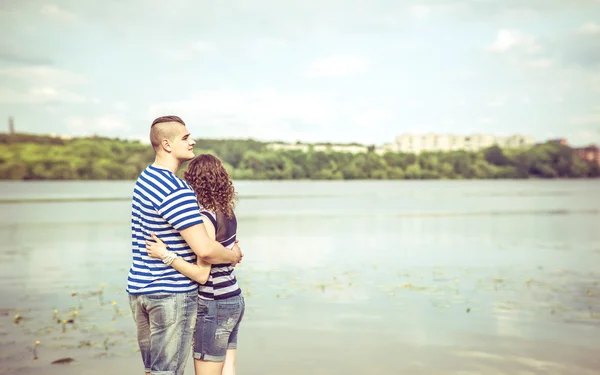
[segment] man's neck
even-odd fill
[[[171,159],[161,158],[157,156],[154,161],[153,166],[158,168],[170,170],[172,173],[176,174],[176,173],[179,168],[181,164],[176,160]]]

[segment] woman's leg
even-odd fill
[[[221,375],[223,370],[224,362],[217,362],[194,359],[194,367],[196,375]]]
[[[235,375],[235,367],[236,353],[236,349],[229,349],[228,351],[227,349],[226,357],[223,369],[221,375]]]

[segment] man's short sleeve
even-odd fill
[[[188,189],[183,188],[174,191],[165,197],[158,210],[159,214],[178,231],[180,231],[193,225],[203,223],[200,213],[199,206],[194,192]]]

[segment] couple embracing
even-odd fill
[[[142,172],[136,182],[133,193],[131,224],[132,246],[132,261],[127,282],[130,306],[137,329],[137,338],[146,375],[182,375],[192,349],[196,375],[234,375],[238,328],[244,314],[245,303],[234,273],[234,267],[243,257],[236,238],[237,224],[234,209],[236,195],[230,176],[219,159],[209,154],[195,156],[193,150],[195,143],[181,118],[172,115],[156,118],[151,126],[150,139],[155,152],[155,161]],[[182,179],[176,176],[177,171],[185,161],[190,161]]]

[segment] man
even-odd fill
[[[141,173],[136,182],[133,193],[131,226],[132,230],[132,264],[128,275],[127,290],[133,315],[137,328],[138,340],[146,375],[182,375],[190,352],[197,312],[198,284],[169,266],[177,257],[194,264],[197,255],[210,264],[224,263],[236,265],[241,259],[241,251],[237,245],[232,249],[227,249],[217,242],[209,238],[202,221],[195,193],[186,182],[175,175],[182,163],[194,157],[193,147],[195,143],[182,120],[176,116],[166,116],[155,119],[151,126],[150,139],[155,152],[155,161]],[[145,240],[151,240],[152,232],[168,246],[171,256],[161,261],[148,257]]]

